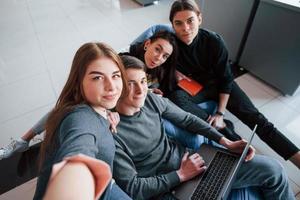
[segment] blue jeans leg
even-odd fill
[[[208,142],[208,139],[200,135],[196,135],[176,126],[169,121],[164,119],[163,120],[163,124],[166,134],[171,138],[175,140],[184,146],[191,149],[199,149],[200,145]]]
[[[213,146],[224,148],[223,146],[201,135],[191,133],[173,124],[169,121],[165,119],[163,119],[163,125],[166,133],[170,138],[175,140],[181,144],[185,147],[196,150],[199,149],[202,144],[209,144]]]
[[[111,184],[110,199],[111,200],[121,200],[119,199],[126,200],[133,200],[122,190],[121,189],[115,182]]]
[[[281,164],[276,160],[272,158],[260,155],[256,155],[252,160],[248,162],[244,162],[241,167],[237,174],[236,180],[233,184],[233,188],[237,189],[239,188],[250,187],[254,186],[259,187],[262,192],[264,199],[281,200],[291,200],[295,199],[294,195],[289,185],[287,176]]]
[[[245,187],[247,188],[233,189],[232,189],[227,199],[228,200],[264,200],[261,190],[257,187]]]
[[[287,177],[284,172],[282,166],[274,159],[265,156],[257,155],[252,160],[246,163],[243,163],[237,175],[237,177],[233,185],[233,189],[229,195],[228,200],[243,200],[278,199],[284,199],[288,200],[291,199],[295,199],[291,189],[288,184]],[[164,119],[163,124],[167,135],[180,143],[184,146],[193,149],[198,149],[203,143],[210,144],[214,146],[223,147],[217,143],[210,140],[200,135],[196,135],[182,129],[174,125],[169,121]]]

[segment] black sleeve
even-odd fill
[[[218,88],[221,94],[222,93],[226,93],[230,94],[231,91],[234,78],[231,69],[231,67],[228,61],[228,51],[225,45],[225,43],[221,36],[217,35],[219,34],[211,33],[215,35],[211,39],[211,40],[213,47],[213,63],[213,67],[212,65],[214,71],[217,76],[218,82]]]

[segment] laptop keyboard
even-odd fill
[[[218,196],[235,162],[236,158],[236,157],[225,153],[219,152],[218,151],[210,164],[208,168],[205,172],[193,194],[192,195],[191,200],[213,200],[217,199]]]

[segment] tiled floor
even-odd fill
[[[145,29],[151,25],[159,23],[168,23],[168,12],[171,1],[167,0],[160,1],[158,5],[154,6],[143,7],[131,0],[42,0],[1,0],[0,5],[0,96],[1,101],[0,110],[0,125],[1,135],[0,146],[7,144],[11,137],[18,137],[34,123],[39,117],[53,106],[66,80],[75,51],[85,42],[92,41],[102,41],[107,43],[117,50],[124,48]]]
[[[35,178],[12,190],[0,196],[0,199],[3,200],[18,200],[20,199],[25,200],[29,200],[33,199],[33,195],[35,190],[37,179],[38,178]]]
[[[35,122],[54,105],[56,99],[66,79],[73,55],[79,46],[85,42],[92,41],[104,41],[117,50],[124,48],[140,33],[149,26],[158,23],[168,23],[168,12],[172,0],[160,0],[158,5],[143,7],[130,0],[1,0],[0,5],[0,125],[1,134],[0,139],[0,146],[7,144],[11,137],[19,137]],[[292,97],[286,97],[249,74],[247,74],[237,79],[238,84],[242,87],[251,98],[256,106],[289,138],[300,147],[300,92]],[[295,192],[300,192],[300,174],[298,169],[289,162],[285,162],[274,153],[271,149],[256,138],[254,144],[259,152],[278,158],[287,170]],[[34,180],[21,187],[1,196],[0,199],[18,199],[21,195],[23,199],[30,199],[32,195]],[[236,124],[237,130],[247,138],[249,129],[236,118],[228,114]]]
[[[284,97],[277,91],[273,88],[267,85],[258,79],[253,76],[249,74],[246,74],[236,79],[237,82],[240,86],[249,96],[257,108],[282,132],[292,141],[298,146],[300,146],[300,136],[299,132],[300,124],[300,112],[295,107],[291,107],[287,102],[295,102],[299,101],[300,97],[299,93],[292,97]],[[300,190],[300,176],[299,169],[295,166],[289,161],[285,161],[279,156],[268,146],[261,140],[256,136],[254,139],[253,144],[258,152],[269,156],[274,157],[279,160],[286,170],[290,179],[291,184],[296,195]],[[236,118],[229,115],[230,119],[235,122],[235,126],[238,131],[244,138],[248,138],[251,130],[240,121]]]

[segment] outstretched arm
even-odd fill
[[[105,189],[109,183],[111,179],[111,175],[110,168],[105,162],[83,155],[77,155],[68,158],[59,163],[55,164],[53,167],[52,172],[44,199],[48,200],[55,199],[59,200],[66,199],[98,199]]]
[[[197,134],[203,135],[203,136],[215,141],[215,142],[219,142],[220,139],[223,135],[220,133],[214,128],[208,124],[208,123],[192,114],[185,111],[180,108],[169,100],[165,98],[154,98],[156,105],[161,108],[157,108],[162,112],[162,117],[170,121],[177,126],[182,128],[192,133]]]
[[[59,200],[68,199],[93,199],[94,197],[95,189],[93,176],[87,166],[82,163],[67,163],[63,168],[57,175],[49,184],[44,199],[47,200],[55,199]]]
[[[100,151],[98,141],[102,138],[99,138],[99,132],[107,131],[105,126],[99,126],[100,121],[98,120],[97,116],[88,109],[84,110],[83,109],[76,112],[72,112],[65,117],[60,124],[56,139],[59,143],[55,152],[53,159],[52,173],[48,181],[48,184],[55,183],[51,188],[57,189],[59,187],[65,188],[66,187],[74,187],[66,189],[75,193],[81,191],[81,190],[78,186],[87,184],[87,186],[83,186],[86,196],[92,190],[97,191],[93,195],[97,192],[98,185],[103,178],[103,173],[106,171],[98,164],[103,162],[99,160],[98,161],[99,149]],[[40,176],[44,177],[47,176],[47,164],[43,164]],[[38,184],[37,190],[39,194],[44,194],[44,187]],[[78,179],[74,182],[78,172],[81,179],[82,177],[84,182],[78,185]],[[106,189],[107,182],[102,189],[102,192]],[[87,166],[80,164],[74,165],[71,163],[82,163]],[[110,171],[110,167],[103,163],[109,171]],[[91,181],[91,174],[93,177],[93,181]],[[67,184],[64,186],[60,186],[65,183]],[[69,191],[65,191],[67,195]],[[109,181],[111,176],[108,176]],[[100,179],[96,177],[102,177]],[[63,193],[63,189],[61,189]]]

